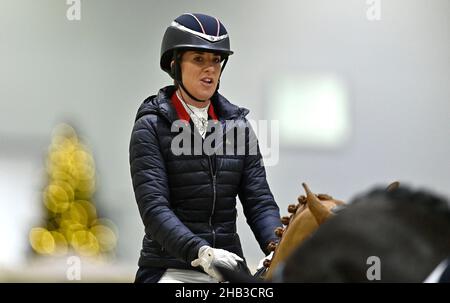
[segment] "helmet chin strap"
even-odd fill
[[[182,88],[184,92],[186,92],[189,97],[194,100],[198,102],[204,102],[208,101],[208,99],[202,100],[195,97],[186,89],[182,82],[183,81],[176,80],[177,84]]]
[[[179,59],[180,59],[177,53],[175,53],[175,60],[174,65],[175,63],[174,75],[173,75],[176,82],[187,94],[190,98],[198,102],[205,102],[209,100],[209,99],[202,100],[197,98],[190,93],[185,87],[182,81],[181,66]],[[228,57],[226,57],[222,66],[220,74],[221,75],[225,67],[228,60]],[[219,88],[220,82],[220,75],[217,86],[215,91],[213,95],[216,94]]]

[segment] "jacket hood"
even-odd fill
[[[149,114],[155,114],[166,118],[169,122],[173,122],[179,119],[176,111],[171,102],[171,97],[176,90],[174,84],[160,89],[157,95],[151,96],[144,100],[138,110],[135,120],[136,121],[143,116]],[[218,93],[216,93],[210,98],[219,120],[228,120],[245,117],[249,112],[249,110],[245,108],[236,106],[230,102],[224,97]]]

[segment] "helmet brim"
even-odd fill
[[[206,39],[188,32],[184,31],[170,25],[166,30],[161,48],[160,65],[162,69],[170,74],[170,65],[173,58],[173,54],[175,50],[179,51],[194,50],[217,53],[228,56],[234,53],[231,50],[228,35],[223,36],[220,40],[214,41],[210,41]]]

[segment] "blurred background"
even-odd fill
[[[134,279],[144,230],[133,194],[128,159],[128,145],[136,111],[143,100],[172,81],[159,67],[160,43],[165,30],[172,20],[184,12],[198,12],[218,16],[229,31],[233,52],[222,78],[220,90],[231,102],[250,109],[249,119],[278,121],[280,137],[272,141],[260,135],[261,143],[270,147],[267,170],[268,180],[283,215],[287,214],[287,205],[293,203],[302,192],[300,182],[307,182],[313,191],[329,194],[345,201],[377,185],[385,185],[395,180],[450,197],[450,2],[446,0],[383,0],[377,1],[355,0],[206,1],[32,0],[0,0],[0,281],[83,282],[130,282]],[[247,260],[252,270],[263,256],[239,208],[238,228]],[[78,15],[73,11],[80,2]]]

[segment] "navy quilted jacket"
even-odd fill
[[[203,152],[199,155],[174,155],[171,150],[171,141],[178,132],[171,132],[171,123],[179,119],[171,100],[175,87],[169,86],[159,90],[158,95],[147,98],[139,108],[132,133],[129,152],[132,179],[135,196],[145,228],[145,234],[139,262],[139,266],[192,269],[190,262],[196,258],[199,248],[204,245],[227,250],[243,257],[240,240],[236,230],[236,198],[238,194],[247,220],[262,250],[267,254],[267,243],[277,240],[274,234],[274,229],[281,225],[278,207],[275,202],[266,180],[265,168],[260,164],[261,156],[259,149],[256,155],[208,155]],[[225,119],[245,123],[248,110],[234,105],[219,94],[215,94],[211,100],[218,119],[215,123],[225,123]]]

